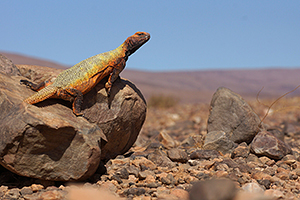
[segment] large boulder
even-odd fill
[[[231,140],[236,143],[240,143],[245,142],[249,144],[255,136],[260,129],[260,124],[261,120],[248,104],[244,100],[241,96],[226,88],[220,86],[214,94],[211,101],[210,108],[210,113],[207,126],[208,133],[215,131],[221,131],[225,132],[227,137]]]
[[[20,175],[47,180],[61,181],[80,180],[86,179],[94,173],[99,165],[100,159],[107,159],[115,157],[116,155],[125,153],[135,141],[143,124],[146,114],[146,103],[141,93],[129,80],[117,79],[112,88],[111,95],[108,99],[105,91],[104,86],[106,80],[101,81],[94,89],[84,96],[83,111],[85,117],[76,117],[72,112],[71,103],[57,99],[48,99],[34,105],[27,104],[21,101],[35,92],[20,84],[20,79],[24,79],[24,77],[5,74],[5,70],[1,70],[0,77],[0,135],[1,139],[0,144],[0,164],[11,171]],[[41,80],[55,77],[61,71],[42,67],[22,65],[24,66],[18,66],[20,74],[38,83]]]

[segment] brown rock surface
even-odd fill
[[[277,160],[282,158],[289,153],[291,153],[291,150],[289,146],[288,146],[282,141],[278,139],[272,134],[266,131],[261,131],[256,135],[251,144],[251,150],[256,154],[261,156],[265,156],[269,157],[273,159],[277,159]]]
[[[210,111],[207,128],[208,129],[208,133],[212,131],[224,131],[229,139],[237,143],[245,142],[250,143],[254,137],[258,130],[260,122],[260,118],[255,114],[250,106],[245,102],[241,96],[226,88],[220,86],[214,94],[212,98],[210,106],[211,106]]]
[[[107,99],[103,86],[104,80],[93,90],[84,97],[83,112],[87,118],[77,117],[72,113],[69,103],[62,100],[46,100],[35,105],[30,105],[21,101],[35,92],[19,84],[21,76],[8,76],[4,74],[0,74],[0,132],[1,136],[0,149],[1,164],[6,168],[20,175],[25,176],[48,180],[61,180],[65,181],[86,179],[95,172],[100,162],[100,158],[107,159],[115,157],[116,155],[125,153],[135,141],[137,137],[145,118],[146,108],[145,102],[141,94],[133,84],[126,80],[118,79],[113,86],[111,98]],[[35,80],[42,80],[44,76],[40,75],[43,73],[49,78],[54,77],[55,73],[50,72],[48,68],[32,66],[22,66],[20,72]]]

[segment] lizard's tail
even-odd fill
[[[49,87],[46,87],[39,91],[33,95],[25,99],[24,102],[31,104],[34,104],[42,101],[46,99],[51,97],[56,94],[57,90],[57,88],[51,86],[47,86]]]

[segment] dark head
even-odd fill
[[[132,54],[144,44],[150,39],[150,34],[146,32],[136,32],[135,34],[127,38],[124,43],[125,43],[126,51],[126,56],[130,56]]]

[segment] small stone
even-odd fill
[[[193,152],[192,152],[190,156],[191,159],[207,159],[207,160],[212,158],[216,158],[220,156],[220,153],[218,151],[214,150],[197,150]]]
[[[98,184],[98,181],[97,184],[98,185],[100,185],[100,187],[102,190],[109,191],[112,193],[116,193],[117,189],[118,190],[116,186],[117,185],[115,185],[110,181],[108,181],[101,184]]]
[[[250,148],[247,144],[246,142],[243,142],[237,146],[233,151],[231,155],[231,159],[232,158],[240,157],[247,158],[250,152]]]
[[[286,172],[282,172],[284,171],[277,173],[278,174],[274,175],[282,180],[288,180],[289,178],[289,174]]]
[[[173,162],[177,162],[186,163],[188,160],[188,154],[183,150],[177,148],[173,148],[167,151],[168,158],[169,157]]]
[[[170,191],[170,195],[172,195],[176,197],[177,197],[178,200],[180,199],[181,200],[189,200],[189,194],[186,190],[180,189],[173,189]]]
[[[156,150],[152,153],[148,155],[148,159],[155,163],[157,166],[164,167],[172,168],[176,166],[176,164],[169,159],[166,154],[161,151],[161,150],[158,149]]]
[[[282,199],[286,196],[281,191],[272,189],[269,189],[264,192],[264,193],[266,196],[270,196],[276,199]]]
[[[26,195],[34,193],[33,192],[32,188],[30,187],[23,187],[20,191],[20,192],[23,196]]]
[[[219,178],[227,177],[228,176],[228,172],[226,171],[216,171],[214,175],[214,177]]]
[[[285,161],[283,162],[289,165],[294,165],[292,164],[296,163],[296,159],[294,155],[287,155],[283,157],[282,160],[283,161]]]
[[[247,183],[243,186],[242,187],[243,190],[251,193],[263,193],[264,191],[264,189],[258,184],[254,182],[250,183]]]
[[[191,149],[191,147],[198,148],[202,147],[204,142],[204,136],[202,135],[192,135],[194,136],[190,136],[184,140],[181,144],[182,147],[186,148],[190,147]]]
[[[169,174],[165,176],[160,178],[160,181],[164,184],[169,185],[173,185],[177,182],[176,181],[172,174]]]
[[[120,184],[123,183],[123,182],[119,176],[115,175],[114,174],[111,178],[111,180],[115,180],[116,181]]]
[[[133,176],[138,177],[139,169],[140,168],[135,167],[137,166],[131,165],[125,168],[129,174],[129,176],[131,175],[135,175]]]
[[[220,152],[223,154],[231,153],[233,150],[235,146],[235,143],[229,139],[224,131],[212,131],[207,133],[206,137],[204,142],[203,149],[210,150],[215,150]]]
[[[225,179],[211,179],[213,180],[202,181],[198,182],[193,185],[189,194],[189,196],[190,200],[197,200],[216,199],[233,199],[237,192],[236,186],[235,185],[232,181]]]
[[[20,197],[20,192],[18,188],[15,188],[11,189],[5,194],[3,199],[16,200]]]
[[[128,196],[128,195],[139,196],[145,194],[146,190],[143,188],[131,188],[127,189],[124,193]]]
[[[267,174],[271,176],[274,176],[276,172],[277,171],[273,168],[275,167],[269,167],[265,168],[262,172]]]
[[[150,160],[144,157],[138,157],[132,161],[132,164],[135,166],[140,168],[143,165],[152,170],[156,169],[157,166]]]
[[[257,172],[253,174],[252,173],[252,178],[256,179],[257,180],[264,180],[265,179],[270,180],[271,178],[271,176],[263,172],[259,171],[260,172]]]
[[[0,188],[0,197],[2,197],[8,190],[8,186],[6,186],[2,185]]]
[[[250,153],[246,160],[249,164],[249,162],[261,163],[260,159],[254,154]]]
[[[262,180],[257,180],[259,184],[264,186],[266,189],[270,189],[271,183],[271,181],[266,179]]]
[[[149,170],[144,170],[146,171],[140,171],[138,174],[139,179],[142,180],[146,179],[147,176],[152,175],[150,176],[155,176],[154,172]]]
[[[165,131],[161,131],[158,136],[158,140],[168,149],[170,149],[176,147],[177,145],[176,141]]]
[[[138,181],[139,179],[135,177],[137,176],[133,175],[129,175],[128,180],[129,181],[133,183],[139,182]]]
[[[40,190],[44,189],[44,186],[39,184],[33,184],[30,186],[33,192],[36,192]]]
[[[251,151],[260,156],[266,156],[270,158],[275,159],[277,160],[282,158],[286,155],[290,153],[291,153],[291,149],[282,141],[278,139],[273,135],[270,133],[266,131],[261,131],[256,135],[251,144]]]
[[[156,188],[161,186],[161,184],[157,182],[151,182],[153,183],[148,183],[147,182],[146,187],[151,188]]]
[[[116,175],[120,177],[122,179],[128,179],[129,173],[125,168],[122,168],[122,169],[116,172]]]

